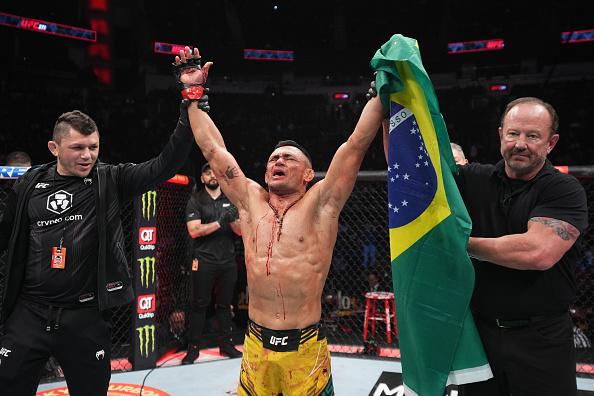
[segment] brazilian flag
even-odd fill
[[[471,229],[471,222],[452,175],[457,170],[453,157],[447,132],[430,79],[424,69],[416,40],[399,35],[395,35],[376,52],[371,61],[372,68],[377,72],[376,86],[383,105],[390,110],[388,157],[388,198],[390,249],[404,384],[407,395],[442,396],[447,385],[482,381],[491,378],[492,374],[469,308],[469,304],[474,285],[474,271],[466,250],[467,242]]]

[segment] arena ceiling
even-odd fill
[[[394,33],[401,33],[419,40],[427,69],[435,72],[462,72],[470,68],[477,68],[501,74],[520,72],[526,67],[538,70],[545,65],[594,61],[594,43],[561,46],[558,34],[564,30],[594,29],[594,2],[546,0],[540,1],[502,1],[482,2],[459,0],[398,2],[394,1],[310,1],[270,0],[258,1],[236,0],[204,1],[96,0],[108,4],[111,35],[109,40],[116,69],[154,67],[160,70],[165,62],[163,56],[152,53],[152,43],[156,41],[199,46],[205,57],[216,60],[218,69],[228,73],[272,73],[289,71],[296,74],[328,74],[361,75],[369,72],[368,62],[376,49]],[[3,2],[0,11],[82,27],[89,27],[88,1],[64,0],[58,2],[8,1]],[[72,48],[85,44],[0,27],[1,44],[16,56],[20,56],[34,48],[44,60],[61,59],[72,55]],[[504,38],[506,46],[505,51],[477,54],[447,55],[447,42],[485,39]],[[280,65],[264,65],[242,61],[243,48],[295,50],[295,63]]]

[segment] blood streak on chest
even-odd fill
[[[279,281],[276,288],[277,296],[278,297],[280,297],[282,306],[283,316],[283,320],[286,320],[286,312],[284,300],[284,295],[283,297],[280,281]]]
[[[273,219],[272,223],[272,227],[271,231],[270,240],[268,244],[267,256],[266,265],[266,273],[268,277],[270,274],[270,260],[273,252],[274,238],[277,225],[277,223],[276,219]]]
[[[258,234],[260,225],[265,218],[266,218],[268,214],[264,214],[258,221],[257,226],[256,224],[255,236],[253,241],[255,245],[255,251],[257,254],[258,250]]]
[[[272,224],[272,228],[269,242],[268,243],[267,253],[266,266],[266,275],[269,276],[270,274],[270,261],[272,254],[272,250],[274,242],[274,238],[276,227],[276,222],[274,218],[269,222]],[[257,224],[255,232],[254,242],[255,246],[255,252],[258,253],[258,238],[259,228],[263,221],[268,216],[264,214],[260,219]]]

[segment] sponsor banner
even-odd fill
[[[154,251],[156,246],[157,238],[157,234],[156,227],[144,227],[140,226],[138,230],[138,248],[141,250],[150,250]]]
[[[155,324],[151,325],[146,325],[139,327],[135,328],[137,345],[138,345],[137,351],[142,358],[148,359],[152,354],[154,357],[155,347]]]
[[[383,371],[379,378],[371,390],[368,396],[405,396],[405,388],[403,384],[402,373],[388,372]],[[444,396],[459,396],[458,388],[454,385],[450,385],[445,389]]]
[[[156,248],[158,232],[156,225],[157,205],[157,192],[152,190],[146,192],[136,199],[135,206],[135,216],[134,227],[135,231],[133,268],[135,292],[137,297],[136,304],[136,309],[132,309],[133,319],[133,332],[134,352],[132,364],[135,370],[155,367],[156,362],[155,333],[156,294],[157,268]]]
[[[50,211],[57,214],[61,214],[68,210],[72,207],[73,198],[73,194],[63,190],[60,190],[48,196],[47,201],[46,208]]]
[[[155,244],[156,244],[156,227],[140,227],[139,230],[139,237],[138,241],[140,245]]]
[[[0,166],[0,179],[16,179],[25,173],[30,168],[28,167],[22,167],[14,166],[2,165],[4,166]]]
[[[156,215],[156,209],[157,195],[156,191],[148,191],[143,193],[141,197],[141,215],[142,219],[148,222],[155,219]]]
[[[106,396],[140,396],[141,386],[136,384],[116,383],[111,383],[109,386],[108,391]],[[38,392],[37,391],[36,396],[61,396],[70,395],[67,387],[61,387]],[[171,396],[169,393],[149,386],[144,386],[142,389],[142,396]]]
[[[136,274],[137,282],[135,282],[141,286],[137,290],[143,289],[148,290],[154,290],[155,283],[156,279],[156,267],[155,269],[156,262],[156,258],[149,256],[144,256],[136,259],[137,264],[136,269]]]
[[[137,307],[138,319],[154,318],[156,309],[156,305],[155,294],[149,294],[147,295],[141,295],[137,297]]]

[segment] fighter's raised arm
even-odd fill
[[[360,166],[367,151],[378,131],[385,116],[385,112],[379,98],[375,97],[370,99],[364,108],[354,130],[345,143],[340,146],[334,156],[328,169],[325,179],[317,184],[317,188],[320,188],[321,205],[330,205],[340,210],[348,198],[355,184]]]
[[[182,97],[189,102],[188,113],[191,126],[194,137],[204,156],[210,165],[216,176],[220,181],[221,188],[226,196],[240,209],[247,209],[248,186],[252,184],[259,187],[256,183],[246,178],[233,156],[227,150],[222,135],[208,114],[210,108],[208,104],[208,89],[204,87],[212,62],[208,62],[201,67],[199,52],[197,48],[192,51],[188,46],[175,58],[175,63],[179,81],[182,89]]]

